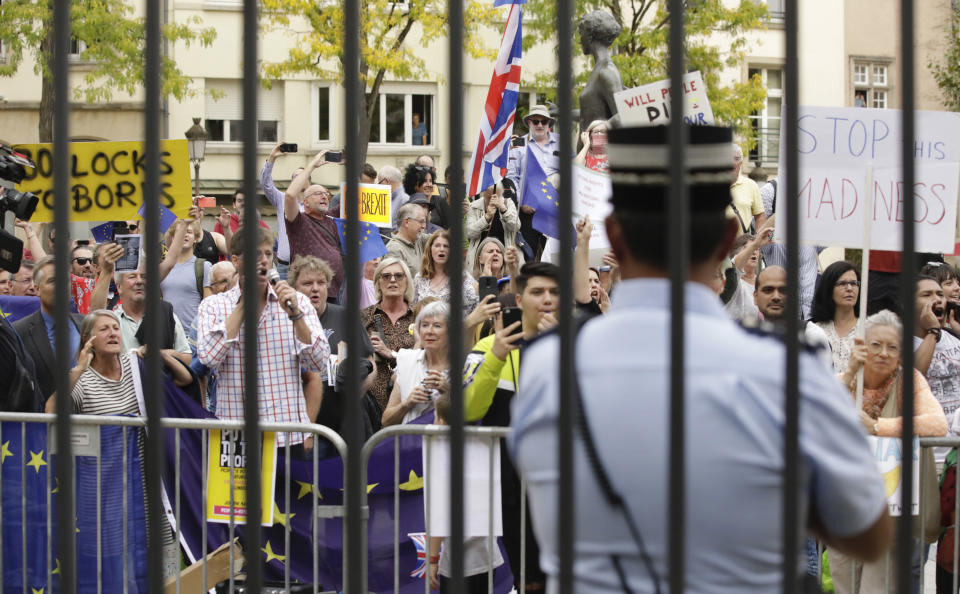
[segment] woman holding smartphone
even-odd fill
[[[382,418],[382,427],[410,422],[432,409],[436,398],[449,390],[448,320],[450,311],[446,303],[439,301],[426,305],[417,316],[415,323],[422,349],[402,349],[398,351],[395,383]]]

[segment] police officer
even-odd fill
[[[667,592],[668,575],[670,394],[669,370],[670,286],[667,275],[669,177],[667,127],[611,130],[609,149],[614,209],[605,227],[623,274],[608,315],[592,319],[580,329],[576,346],[576,373],[583,410],[575,437],[575,592]],[[689,280],[685,290],[686,366],[686,593],[765,594],[782,590],[785,348],[778,338],[745,331],[729,319],[708,286],[736,235],[736,223],[723,215],[730,202],[729,181],[730,129],[693,126],[687,155],[690,202]],[[812,352],[800,353],[801,398],[799,492],[800,514],[826,544],[860,559],[876,559],[887,549],[891,535],[884,488],[849,395]],[[541,562],[550,582],[558,575],[557,525],[559,385],[558,381],[559,339],[552,334],[527,348],[512,411],[511,455],[528,485],[534,524],[541,547]],[[586,455],[590,443],[597,457]]]

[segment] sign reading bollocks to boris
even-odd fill
[[[904,201],[906,196],[901,165],[902,138],[900,110],[800,106],[797,120],[798,160],[798,200],[801,243],[863,249],[866,235],[865,218],[870,217],[870,249],[901,251]],[[915,111],[915,138],[909,139],[915,163],[914,195],[916,250],[928,252],[953,253],[960,172],[960,114],[948,112]],[[787,192],[779,191],[777,198],[777,235],[784,238]],[[865,213],[868,165],[873,167],[871,212]],[[781,151],[780,176],[782,189],[786,178],[785,151]],[[781,129],[781,147],[787,146]]]
[[[70,221],[106,221],[135,219],[144,199],[143,187],[146,159],[143,142],[70,142]],[[192,203],[190,171],[186,139],[162,141],[160,156],[160,203],[180,217],[186,217]],[[37,165],[34,169],[27,168],[24,180],[17,186],[18,190],[36,194],[41,199],[31,221],[48,222],[53,220],[54,199],[53,192],[53,150],[51,144],[25,144],[12,147],[17,151],[26,155]]]
[[[358,183],[359,220],[375,224],[379,227],[392,227],[391,198],[391,187],[387,185]],[[346,219],[346,200],[341,200],[341,210],[340,217]],[[345,196],[345,183],[341,183],[340,191],[341,196]]]
[[[667,125],[670,121],[671,83],[669,78],[618,92],[613,96],[623,125],[646,126]],[[684,75],[682,85],[684,96],[684,122],[690,125],[714,125],[713,111],[707,98],[705,83],[699,70]]]

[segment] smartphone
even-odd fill
[[[375,323],[378,334],[381,340],[386,346],[386,339],[385,334],[383,328],[382,319],[380,315],[375,315]]]
[[[604,266],[600,266],[598,269],[599,272],[609,272],[611,271],[611,267],[607,265],[602,265]]]
[[[211,197],[201,196],[198,200],[198,206],[201,208],[215,208],[217,205],[215,197]]]
[[[480,302],[488,295],[492,295],[495,299],[499,293],[498,288],[498,279],[493,276],[480,276],[478,279],[479,291],[478,290]]]
[[[79,246],[88,246],[90,242],[88,239],[79,239],[77,240],[76,241],[76,245]]]
[[[522,321],[522,308],[515,306],[504,307],[502,311],[502,321],[504,329],[514,323]],[[516,332],[521,332],[523,328],[518,328]]]
[[[953,302],[948,300],[946,303],[945,316],[947,316],[946,320],[952,310],[954,313],[954,318],[960,322],[960,304]]]
[[[324,157],[325,161],[331,163],[337,163],[341,162],[342,158],[342,151],[328,151]]]
[[[298,145],[295,143],[282,143],[280,146],[280,151],[283,153],[294,153],[298,152]]]
[[[525,144],[525,138],[521,136],[520,137],[514,138],[511,143],[513,147],[517,147],[524,146]]]

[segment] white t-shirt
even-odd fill
[[[960,340],[948,332],[943,331],[935,349],[930,365],[926,374],[926,378],[933,394],[941,405],[945,415],[949,419],[953,418],[956,411],[960,410]],[[945,447],[935,447],[934,452],[936,462],[943,462],[951,448]],[[914,341],[915,350],[919,347],[923,339],[915,336]]]

